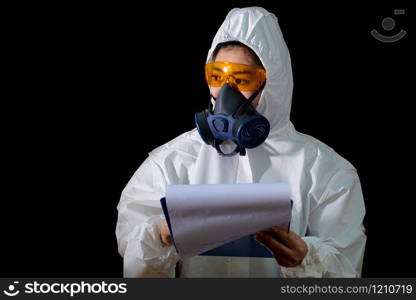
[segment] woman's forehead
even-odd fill
[[[238,46],[231,46],[229,47],[225,47],[220,49],[215,59],[215,61],[227,61],[229,62],[255,66],[257,65],[255,60],[249,50],[244,47]]]

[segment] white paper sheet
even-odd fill
[[[178,254],[182,259],[199,254],[245,236],[273,226],[288,226],[291,216],[291,203],[289,186],[285,183],[257,183],[253,184],[218,184],[196,185],[168,185],[166,192],[166,203],[170,221],[172,235]]]

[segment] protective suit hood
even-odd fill
[[[235,8],[230,11],[215,36],[210,49],[208,53],[207,62],[212,61],[212,56],[213,52],[219,43],[234,41],[238,41],[244,44],[253,50],[260,59],[267,72],[267,81],[256,110],[266,117],[270,123],[271,129],[269,137],[271,136],[289,123],[293,83],[290,55],[275,15],[259,7],[241,8]]]

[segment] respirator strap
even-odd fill
[[[243,104],[239,107],[233,115],[233,117],[238,116],[242,110],[243,110],[253,102],[253,101],[260,92],[264,89],[266,82],[265,80],[264,82],[260,87],[260,88],[255,91]]]
[[[248,100],[248,103],[251,104],[251,103],[260,92],[264,89],[266,82],[265,80],[262,85],[259,87],[260,88],[256,90],[253,95],[250,96]]]

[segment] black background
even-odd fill
[[[24,6],[3,9],[4,22],[3,58],[8,67],[4,84],[1,114],[3,144],[2,193],[0,220],[1,239],[0,277],[122,277],[122,260],[117,251],[115,228],[117,217],[116,209],[121,191],[149,152],[156,147],[193,128],[193,113],[205,108],[209,95],[203,79],[203,68],[206,56],[216,31],[231,8],[259,5],[276,14],[291,54],[294,77],[294,91],[291,119],[297,130],[320,139],[350,161],[358,170],[363,189],[367,211],[365,222],[368,238],[363,273],[367,277],[400,277],[415,276],[414,222],[412,181],[414,170],[411,126],[413,119],[412,101],[416,98],[410,94],[411,64],[410,48],[414,37],[409,20],[414,17],[405,4],[363,6],[359,4],[305,4],[299,1],[290,5],[274,2],[225,1],[188,4],[177,2],[166,5],[156,1],[145,5],[101,4],[91,5],[72,4]],[[404,28],[408,33],[401,41],[389,44],[379,42],[370,35],[372,28],[389,36]],[[389,32],[384,31],[380,23],[386,16],[396,19],[396,28]],[[393,9],[406,9],[405,16],[394,16]]]

